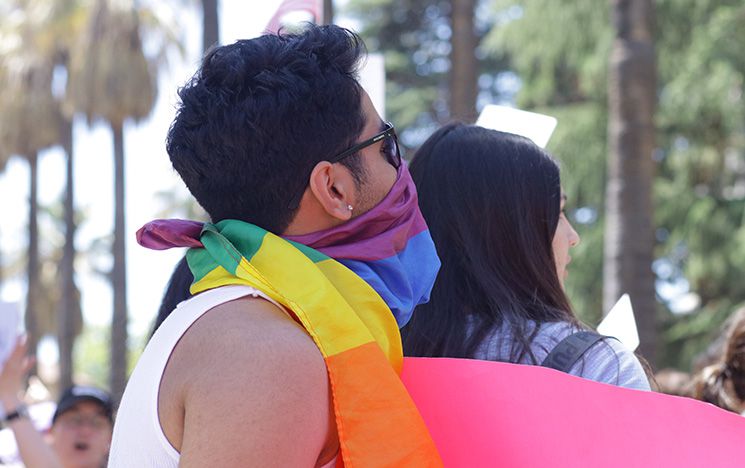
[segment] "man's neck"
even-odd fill
[[[295,216],[284,232],[281,233],[282,236],[298,236],[320,231],[331,228],[344,222],[343,221],[332,217],[318,204],[307,203],[302,205],[298,210]]]

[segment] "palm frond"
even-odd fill
[[[157,87],[155,68],[146,58],[143,49],[139,16],[133,6],[122,0],[117,1],[97,0],[88,18],[87,25],[71,55],[67,94],[70,105],[84,113],[90,121],[100,118],[119,126],[128,118],[139,120],[148,116],[155,102]]]

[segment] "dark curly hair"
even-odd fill
[[[181,103],[167,138],[167,150],[173,165],[192,194],[215,222],[224,219],[236,219],[252,223],[275,233],[284,232],[298,207],[291,206],[294,195],[306,188],[311,170],[318,163],[350,147],[359,137],[366,121],[361,104],[362,91],[357,79],[358,64],[367,52],[362,41],[354,32],[332,25],[320,26],[309,25],[302,33],[267,35],[212,49],[204,58],[200,69],[179,92]],[[361,165],[357,156],[344,160],[358,182],[362,182]]]

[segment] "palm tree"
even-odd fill
[[[60,378],[59,387],[63,389],[72,385],[73,381],[72,377],[74,369],[73,362],[73,352],[74,342],[79,330],[75,327],[74,318],[80,307],[80,303],[74,276],[74,266],[76,253],[74,242],[76,227],[75,222],[74,183],[73,169],[74,165],[72,119],[64,119],[61,133],[63,146],[66,156],[66,183],[64,201],[64,222],[65,239],[61,264],[61,290],[62,294],[58,319],[57,336],[60,358]]]
[[[111,346],[111,390],[116,399],[120,398],[126,383],[127,363],[127,314],[125,248],[125,220],[124,123],[131,119],[137,121],[147,116],[153,108],[157,89],[154,68],[147,60],[143,51],[138,13],[131,2],[123,1],[96,0],[89,17],[85,31],[81,36],[78,46],[72,50],[68,84],[68,96],[74,107],[87,115],[89,122],[98,118],[105,120],[112,128],[114,147],[114,171],[115,201],[114,232],[112,250],[114,260],[111,277],[114,297],[113,306]]]
[[[477,82],[477,72],[478,66],[475,52],[478,41],[474,26],[474,13],[476,5],[476,0],[453,0],[452,5],[451,21],[452,29],[452,35],[450,59],[451,63],[450,72],[450,101],[449,105],[451,118],[466,121],[474,121],[476,116]]]
[[[73,384],[73,350],[75,341],[81,329],[80,295],[75,283],[75,265],[76,252],[74,242],[76,229],[75,220],[74,185],[73,169],[74,165],[73,142],[73,118],[74,110],[63,106],[65,97],[61,96],[57,98],[64,109],[60,132],[60,144],[66,155],[66,182],[63,205],[63,214],[65,238],[62,257],[59,266],[60,273],[59,277],[61,294],[58,301],[56,325],[56,332],[59,351],[59,388],[66,388]],[[37,3],[46,7],[50,13],[44,26],[39,32],[40,40],[44,45],[45,52],[49,60],[56,66],[69,68],[70,51],[74,45],[74,39],[80,35],[80,26],[85,12],[81,0],[36,0]]]
[[[203,18],[203,24],[202,49],[204,55],[212,46],[219,44],[219,25],[218,0],[200,0],[202,6]]]
[[[56,143],[59,139],[61,115],[58,104],[52,92],[53,66],[42,53],[37,40],[37,34],[43,21],[43,14],[35,9],[27,1],[15,5],[14,17],[19,19],[18,23],[2,25],[0,40],[5,49],[0,51],[0,107],[3,111],[0,115],[0,147],[3,154],[17,154],[27,159],[29,166],[29,199],[27,273],[26,328],[29,338],[29,351],[34,354],[40,337],[37,313],[37,299],[41,296],[39,274],[38,195],[38,154],[40,150]]]
[[[39,261],[41,292],[36,298],[37,316],[37,325],[41,336],[57,336],[59,351],[59,375],[56,382],[45,382],[48,386],[58,391],[63,390],[72,384],[73,363],[72,358],[72,347],[82,329],[82,311],[80,305],[80,292],[74,284],[68,286],[61,276],[67,274],[65,266],[65,256],[70,255],[68,242],[60,245],[59,238],[65,227],[64,203],[44,208],[45,218],[53,221],[53,229],[46,231],[40,230],[41,239],[45,239],[46,248],[41,251]],[[56,237],[57,241],[50,241]],[[66,288],[73,288],[67,292]]]
[[[650,0],[611,0],[613,26],[615,34],[610,61],[608,90],[609,96],[609,121],[608,136],[609,148],[604,257],[604,310],[608,310],[625,291],[629,293],[636,311],[641,341],[641,352],[650,362],[654,362],[656,337],[654,276],[651,269],[653,258],[652,182],[654,173],[652,154],[655,148],[656,66],[653,33],[654,3]]]
[[[333,24],[334,20],[334,13],[335,13],[334,9],[333,0],[323,0],[323,14],[322,18],[323,20],[323,24]]]
[[[32,326],[38,331],[45,330],[41,322],[56,323],[60,360],[60,376],[59,387],[64,388],[71,385],[73,369],[72,358],[74,341],[79,333],[81,320],[80,313],[79,294],[74,281],[74,264],[75,256],[74,237],[75,233],[74,214],[74,204],[73,157],[72,112],[62,115],[58,109],[55,114],[60,115],[58,137],[67,159],[65,199],[64,203],[65,241],[62,258],[57,269],[62,271],[56,276],[61,285],[53,285],[55,290],[61,289],[62,293],[46,311],[44,306],[40,306],[40,298],[35,295],[31,300],[30,306],[36,309],[38,313],[49,312],[58,316],[51,321],[41,317],[28,316],[35,321]],[[40,59],[46,62],[47,67],[68,67],[69,50],[73,44],[73,38],[77,36],[81,17],[83,11],[80,0],[27,0],[21,4],[27,18],[25,26],[28,30]],[[31,252],[29,256],[30,274],[29,284],[38,282],[38,247],[34,246],[37,235],[30,236]],[[31,230],[36,233],[35,215],[31,215]],[[60,96],[55,96],[55,105],[61,109],[62,101]],[[38,289],[38,284],[29,289]],[[35,169],[35,162],[30,166]]]
[[[202,56],[212,47],[220,43],[219,35],[219,0],[198,0],[202,11]],[[185,4],[191,5],[194,0],[181,0]]]

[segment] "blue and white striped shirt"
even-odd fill
[[[567,373],[575,376],[627,388],[642,390],[650,390],[649,381],[641,364],[633,352],[615,339],[604,339],[592,345]],[[536,362],[533,362],[527,352],[518,364],[540,364],[554,347],[567,336],[580,330],[574,325],[564,322],[554,322],[542,324],[531,345],[531,350]],[[475,354],[475,359],[510,362],[510,354],[514,339],[509,326],[505,324],[488,335]],[[528,329],[532,329],[529,323]]]

